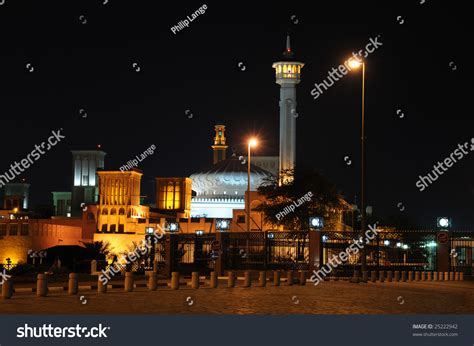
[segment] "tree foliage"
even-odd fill
[[[329,228],[334,227],[339,210],[342,206],[342,197],[335,187],[335,185],[317,171],[312,169],[286,170],[281,172],[281,185],[276,177],[266,178],[263,183],[258,189],[259,193],[266,197],[266,201],[255,209],[264,212],[264,221],[276,227],[281,226],[288,230],[300,230],[309,228],[309,217],[314,216],[324,216],[325,228]],[[295,206],[294,211],[283,215],[284,210],[288,211],[291,205]],[[305,198],[309,192],[313,195],[308,202]]]

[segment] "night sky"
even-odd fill
[[[10,164],[23,158],[53,131],[62,128],[66,139],[45,155],[22,175],[31,185],[32,205],[51,203],[51,191],[69,191],[72,180],[71,149],[95,149],[98,143],[106,153],[106,169],[117,169],[153,144],[157,146],[156,153],[138,166],[144,171],[142,193],[152,199],[154,176],[187,176],[212,164],[213,124],[226,124],[229,147],[242,152],[249,134],[257,135],[261,142],[255,155],[278,155],[279,87],[276,83],[272,63],[279,60],[285,47],[286,31],[292,32],[292,47],[298,59],[306,64],[302,71],[302,82],[297,88],[298,111],[297,126],[297,165],[318,168],[336,184],[348,201],[352,202],[359,189],[361,74],[350,73],[315,100],[310,93],[316,83],[321,83],[331,69],[338,66],[378,35],[383,45],[367,57],[366,90],[367,154],[367,204],[372,205],[378,217],[407,217],[424,229],[435,227],[436,216],[452,216],[455,229],[474,229],[473,199],[474,195],[474,154],[467,155],[421,193],[415,185],[418,176],[428,174],[436,164],[472,137],[472,99],[467,77],[473,66],[467,59],[467,46],[472,44],[467,8],[463,1],[413,0],[404,4],[398,2],[336,1],[247,2],[115,1],[5,1],[0,7],[1,51],[0,71],[2,154],[0,160],[0,174],[9,169]],[[174,35],[172,28],[204,4],[208,10]],[[351,165],[346,165],[345,156],[350,156]],[[27,63],[34,67],[33,73],[27,70]]]

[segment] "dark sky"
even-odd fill
[[[436,216],[452,216],[455,228],[473,229],[474,157],[466,156],[422,193],[415,185],[418,176],[431,172],[434,163],[444,160],[457,146],[472,138],[472,98],[467,73],[473,69],[466,52],[472,41],[465,2],[422,0],[406,3],[379,1],[292,1],[288,3],[247,1],[188,2],[138,1],[97,0],[93,1],[6,1],[0,8],[1,51],[0,56],[0,107],[3,147],[0,162],[0,174],[9,169],[10,164],[23,158],[40,142],[46,140],[52,130],[62,128],[66,139],[45,155],[22,175],[31,184],[32,204],[51,202],[51,191],[69,190],[72,180],[70,149],[94,149],[99,142],[107,153],[105,169],[116,169],[155,143],[158,151],[139,165],[144,172],[142,193],[150,195],[154,176],[187,176],[210,164],[213,124],[220,123],[227,125],[228,144],[242,151],[245,138],[256,133],[262,142],[255,154],[275,156],[278,152],[279,87],[275,82],[272,62],[279,60],[284,47],[286,30],[291,30],[293,50],[305,65],[297,92],[298,105],[297,132],[297,164],[317,168],[334,181],[350,202],[359,191],[360,129],[360,73],[349,74],[314,101],[310,93],[316,82],[321,83],[331,68],[336,67],[378,35],[383,45],[367,58],[366,80],[367,162],[367,201],[381,217],[393,215],[411,217],[424,228],[433,227]],[[205,3],[208,10],[175,35],[170,29]],[[194,114],[190,120],[184,112],[188,109]],[[246,66],[245,72],[238,68],[239,61]],[[87,117],[81,118],[80,109],[85,109]],[[35,69],[32,73],[26,69],[28,63]],[[140,72],[134,70],[133,63],[139,64]],[[343,160],[350,155],[351,166]],[[403,203],[404,210],[399,212],[398,203]],[[297,24],[292,23],[291,16],[296,15]],[[400,108],[405,117],[396,115]]]

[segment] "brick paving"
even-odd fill
[[[9,300],[0,300],[0,314],[187,314],[474,314],[474,281],[442,282],[403,282],[355,284],[341,281],[320,283],[317,287],[309,283],[305,286],[298,285],[273,287],[269,281],[266,287],[257,287],[255,281],[252,288],[242,288],[240,280],[235,288],[226,288],[226,282],[220,281],[218,289],[210,289],[205,285],[196,290],[184,285],[177,291],[161,285],[157,291],[149,291],[145,288],[139,287],[134,292],[126,293],[121,288],[111,289],[105,294],[99,294],[92,290],[81,290],[77,296],[71,296],[64,292],[51,291],[48,297],[40,298],[31,293],[17,293]],[[81,302],[80,295],[85,296]]]

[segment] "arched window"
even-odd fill
[[[112,208],[110,214],[111,215],[116,215],[117,213],[116,209],[114,208]]]
[[[106,208],[105,207],[102,211],[102,215],[108,215],[108,209]]]
[[[119,215],[125,215],[125,209],[124,208],[120,208],[119,211]]]

